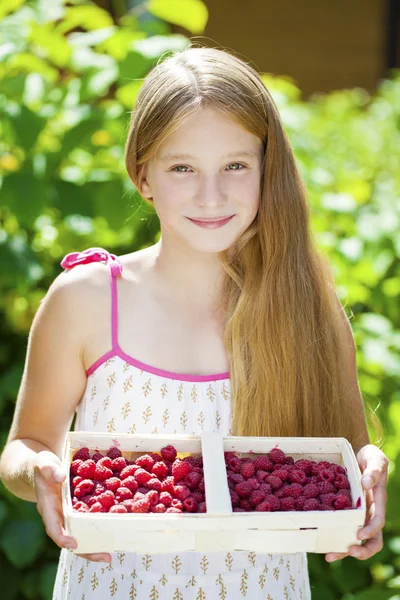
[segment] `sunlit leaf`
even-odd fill
[[[147,4],[147,10],[155,16],[166,21],[183,27],[194,34],[199,34],[204,32],[208,19],[208,10],[206,4],[201,0],[149,0]]]

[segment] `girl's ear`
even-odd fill
[[[152,194],[150,185],[147,178],[147,166],[143,169],[142,175],[140,181],[139,190],[142,196],[150,200],[152,199]]]

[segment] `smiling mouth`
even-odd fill
[[[217,222],[225,220],[230,218],[235,215],[229,215],[227,216],[215,218],[198,218],[198,219],[187,217],[189,220],[201,222]]]

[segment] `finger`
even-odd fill
[[[100,562],[104,562],[111,563],[111,555],[109,554],[96,553],[94,554],[77,554],[77,556],[79,556],[88,560]]]
[[[370,489],[376,486],[383,476],[387,480],[388,461],[387,457],[380,450],[373,446],[374,451],[370,459],[367,455],[365,468],[362,473],[362,484],[365,489]]]
[[[54,506],[50,506],[48,502],[47,505],[41,505],[37,507],[42,517],[47,535],[61,548],[65,547],[69,549],[75,549],[77,546],[76,541],[72,537],[67,535],[62,525],[62,517]]]
[[[362,560],[364,560],[369,558],[378,552],[382,550],[383,546],[383,538],[381,530],[377,535],[369,539],[365,544],[358,546],[353,546],[349,547],[349,555]]]
[[[360,539],[367,539],[375,536],[385,525],[385,521],[387,497],[386,488],[378,485],[373,491],[374,499],[370,506],[371,513],[371,517],[362,529],[359,530],[357,536]]]
[[[334,562],[335,560],[339,560],[344,558],[344,557],[348,556],[348,553],[329,553],[325,555],[325,558],[327,562]]]

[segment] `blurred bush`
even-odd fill
[[[143,78],[162,56],[186,47],[191,40],[180,34],[172,34],[168,23],[177,24],[196,35],[204,31],[208,12],[201,0],[152,0],[130,11],[115,23],[108,13],[89,1],[39,0],[2,0],[0,7],[0,292],[0,448],[4,447],[24,366],[29,328],[42,296],[61,269],[59,262],[67,252],[99,245],[118,255],[154,244],[159,234],[159,221],[153,209],[143,202],[124,170],[124,145],[131,110]],[[314,600],[400,600],[400,517],[395,505],[400,493],[400,366],[400,131],[400,75],[381,81],[373,98],[363,89],[343,90],[302,101],[300,91],[291,79],[261,75],[274,96],[307,185],[312,211],[312,228],[321,251],[328,255],[334,267],[338,292],[351,317],[357,348],[359,380],[365,401],[376,411],[386,428],[383,449],[391,460],[385,548],[367,562],[348,558],[328,565],[322,555],[308,555]],[[0,585],[2,600],[23,599],[35,600],[50,599],[60,550],[47,538],[35,505],[15,498],[0,483]]]

